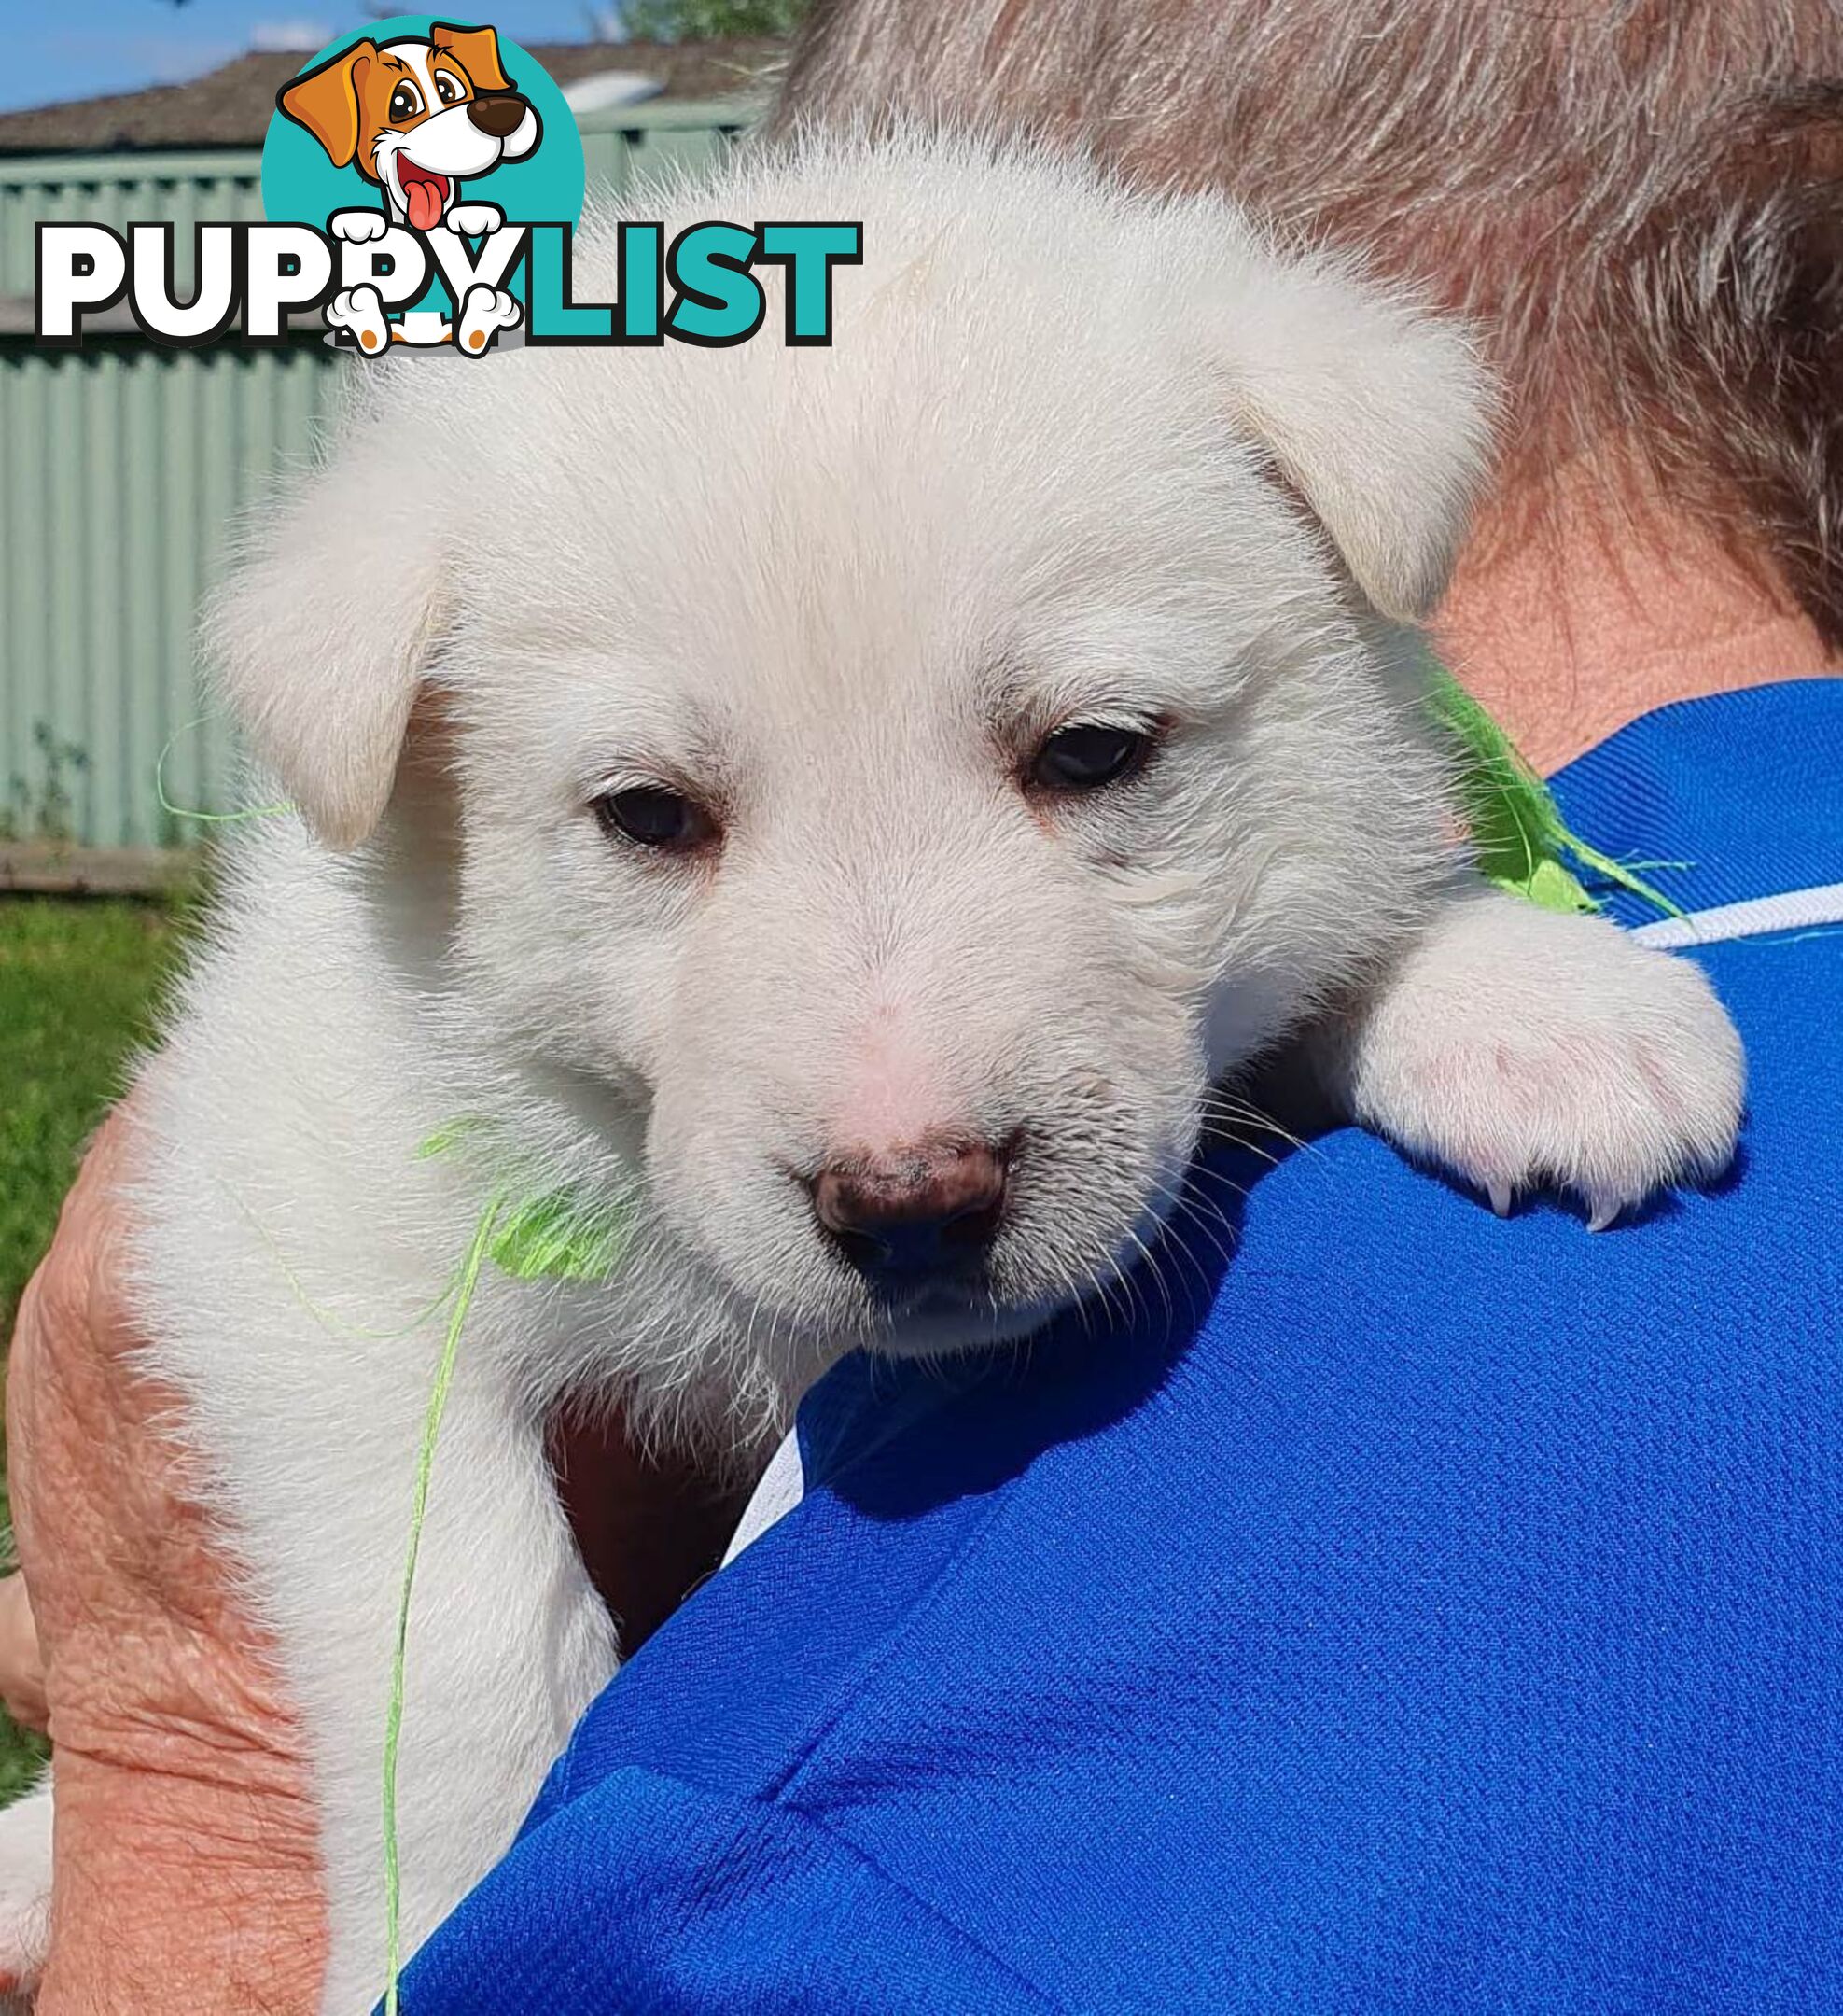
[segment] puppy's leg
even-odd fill
[[[1333,1090],[1354,1118],[1415,1156],[1445,1168],[1480,1188],[1501,1213],[1519,1191],[1549,1183],[1582,1199],[1595,1229],[1666,1184],[1718,1175],[1732,1159],[1743,1103],[1744,1066],[1739,1040],[1707,979],[1690,961],[1645,948],[1606,919],[1547,912],[1497,889],[1470,884],[1443,904],[1429,927],[1357,1008],[1328,1032],[1323,1060]]]
[[[612,1626],[586,1577],[558,1503],[538,1430],[492,1356],[491,1325],[469,1325],[438,1448],[410,1618],[397,1797],[404,1959],[503,1852],[582,1709],[615,1669]],[[324,1404],[291,1380],[293,1402],[246,1411],[235,1424],[202,1423],[220,1482],[223,1511],[241,1544],[257,1608],[273,1628],[286,1689],[301,1715],[321,1817],[331,1941],[324,2008],[341,2014],[371,2007],[385,1983],[385,1892],[382,1799],[389,1680],[422,1417],[432,1367],[428,1351],[392,1347],[322,1368]]]
[[[479,201],[454,204],[441,221],[446,228],[459,234],[473,236],[488,234],[501,228],[505,221],[503,210],[494,204]]]

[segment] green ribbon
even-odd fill
[[[1602,907],[1575,873],[1576,866],[1639,897],[1666,916],[1682,916],[1680,906],[1628,868],[1592,847],[1568,826],[1548,786],[1523,759],[1497,721],[1437,663],[1428,701],[1432,717],[1456,743],[1460,755],[1459,790],[1461,807],[1478,870],[1491,882],[1549,911],[1595,913]]]

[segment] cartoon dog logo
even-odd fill
[[[277,94],[278,110],[314,135],[336,168],[353,167],[383,194],[380,208],[337,211],[328,222],[334,236],[358,243],[380,237],[395,223],[426,232],[442,227],[472,237],[497,230],[505,221],[503,210],[489,203],[460,201],[461,184],[534,153],[543,134],[538,113],[503,71],[496,30],[436,22],[426,38],[395,39],[382,46],[364,38],[291,81]],[[327,312],[328,324],[349,329],[368,351],[389,340],[458,343],[476,352],[494,329],[515,326],[523,314],[516,298],[501,288],[470,287],[454,329],[440,316],[420,315],[394,328],[388,324],[377,288],[361,287],[337,294]]]

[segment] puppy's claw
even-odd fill
[[[1603,919],[1549,912],[1495,892],[1459,899],[1371,1001],[1354,1044],[1352,1112],[1367,1126],[1475,1185],[1501,1216],[1517,1194],[1543,1186],[1571,1190],[1597,1231],[1669,1184],[1717,1176],[1733,1158],[1744,1096],[1744,1060],[1737,1033],[1703,973],[1690,961],[1641,945]]]

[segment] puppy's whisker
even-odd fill
[[[1318,1143],[1298,1135],[1264,1111],[1220,1089],[1213,1089],[1204,1095],[1200,1109],[1207,1122],[1221,1126],[1248,1127],[1283,1141],[1290,1150],[1304,1153],[1322,1153]],[[1236,1145],[1260,1154],[1254,1143],[1238,1136],[1229,1136]]]

